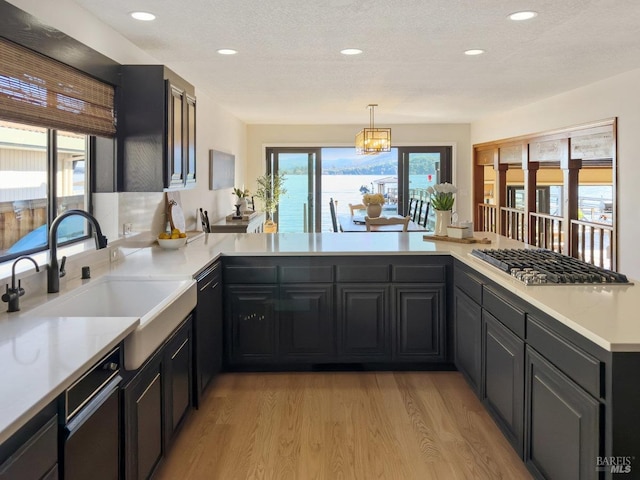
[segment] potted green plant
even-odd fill
[[[248,210],[247,200],[250,195],[250,191],[243,186],[242,188],[233,187],[232,194],[236,196],[236,200],[235,207],[236,205],[238,215]]]
[[[282,195],[286,194],[286,190],[284,187],[284,181],[285,177],[283,173],[273,174],[275,173],[268,173],[256,179],[257,187],[255,193],[255,197],[263,203],[267,219],[264,227],[264,231],[270,233],[275,233],[278,225],[273,222],[273,216],[276,210]]]

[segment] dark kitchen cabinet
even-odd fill
[[[164,397],[165,403],[165,415],[166,444],[170,443],[177,428],[191,406],[192,378],[192,345],[191,324],[189,320],[177,331],[166,345],[164,355],[164,365],[165,387]]]
[[[333,284],[323,284],[309,283],[294,285],[285,284],[280,286],[279,319],[279,350],[282,360],[287,361],[305,360],[314,361],[329,361],[335,356],[335,330],[333,288]]]
[[[0,480],[7,480],[22,479],[29,480],[50,479],[58,479],[58,417],[56,413],[55,401],[37,414],[19,430],[0,446]]]
[[[225,290],[225,312],[227,348],[227,360],[230,364],[235,365],[265,363],[274,363],[277,358],[276,326],[277,320],[276,304],[278,303],[278,285],[226,285]]]
[[[603,454],[600,449],[601,423],[601,404],[592,397],[532,348],[527,346],[526,355],[526,433],[524,459],[529,469],[541,478],[572,480],[587,480],[599,478],[600,474],[596,468],[596,459]]]
[[[195,186],[196,178],[196,98],[187,93],[186,92],[184,110],[186,114],[185,124],[185,135],[184,140],[186,144],[183,153],[186,157],[183,162],[183,164],[186,169],[184,177],[185,177],[185,186],[188,187]]]
[[[484,403],[492,414],[516,451],[522,456],[524,436],[523,426],[524,418],[524,342],[513,333],[487,311],[483,311],[483,334]]]
[[[338,350],[338,357],[343,361],[390,361],[390,341],[389,288],[388,284],[379,284],[374,283],[370,284],[336,284],[337,300],[337,320],[338,330],[337,334]]]
[[[157,354],[141,368],[129,384],[124,388],[125,434],[125,478],[132,480],[144,480],[150,477],[162,457],[163,451],[163,374],[162,353]]]
[[[453,332],[454,338],[454,362],[457,368],[465,377],[478,396],[482,396],[481,386],[482,360],[482,308],[460,289],[456,287],[453,292],[454,300]]]
[[[206,267],[196,278],[198,285],[198,296],[193,325],[195,342],[194,369],[194,400],[197,407],[200,398],[209,383],[222,368],[223,348],[223,315],[222,306],[223,302],[222,269],[220,261]]]
[[[195,184],[196,103],[193,86],[167,68],[161,65],[123,65],[121,69],[122,78],[118,96],[118,117],[117,182],[119,191],[139,191],[146,192],[189,187]]]
[[[124,442],[124,461],[125,477],[129,480],[141,480],[150,478],[168,447],[177,428],[190,407],[192,386],[191,341],[191,317],[188,317],[171,336],[135,374],[123,389],[125,435]]]
[[[403,284],[392,287],[393,305],[394,311],[393,317],[395,328],[393,351],[393,360],[423,362],[446,361],[445,308],[445,285],[417,284]]]

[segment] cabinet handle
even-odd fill
[[[103,365],[103,369],[105,370],[112,371],[116,371],[119,369],[119,365],[117,363],[113,362],[110,362]]]

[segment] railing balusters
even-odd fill
[[[613,257],[613,226],[580,220],[572,220],[572,229],[577,230],[578,240],[578,251],[571,254],[575,257],[599,267],[612,269],[615,268],[615,261]]]

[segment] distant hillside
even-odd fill
[[[398,165],[396,151],[373,156],[365,155],[343,158],[327,159],[322,161],[322,175],[398,175]],[[435,174],[438,155],[426,154],[424,156],[411,158],[410,174]],[[280,164],[280,171],[286,174],[297,175],[306,175],[308,168],[308,161],[305,155],[298,157],[287,157],[286,165]]]

